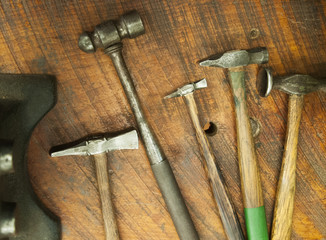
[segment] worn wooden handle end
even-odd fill
[[[107,166],[107,157],[105,152],[101,154],[93,155],[95,162],[97,179],[101,201],[103,218],[104,222],[104,228],[106,236],[106,240],[119,240],[119,234],[117,225],[115,217],[114,210],[112,202],[109,182],[109,178]]]
[[[190,115],[196,132],[196,136],[198,140],[204,159],[206,160],[201,162],[205,170],[211,186],[213,193],[220,215],[224,228],[226,234],[229,240],[238,240],[245,239],[243,234],[242,229],[228,191],[227,187],[224,182],[223,176],[216,163],[216,160],[209,143],[207,138],[200,124],[198,116],[196,103],[193,96],[193,92],[184,96],[186,105],[188,106],[188,110]]]
[[[301,119],[303,104],[303,95],[291,95],[289,98],[288,117],[286,138],[280,175],[277,189],[275,205],[274,210],[274,216],[273,220],[271,238],[274,240],[286,240],[291,238],[292,219],[294,204],[296,174],[297,146],[298,142],[299,128]]]

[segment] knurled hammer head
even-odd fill
[[[274,78],[269,68],[261,68],[258,73],[256,83],[257,90],[261,97],[267,97],[273,89],[277,89],[291,95],[303,95],[312,92],[320,90],[322,91],[326,91],[326,79],[316,79],[309,75],[300,74],[296,74],[280,77]]]
[[[94,155],[106,152],[125,149],[138,149],[138,136],[136,130],[131,131],[111,138],[101,138],[85,141],[79,144],[72,147],[51,153],[51,157],[69,156],[74,155]]]
[[[180,88],[178,88],[178,90],[164,97],[164,99],[166,99],[176,97],[184,96],[193,92],[197,89],[207,88],[207,83],[206,79],[203,79],[193,83],[187,84]]]
[[[248,50],[234,50],[226,52],[225,53],[221,55],[217,55],[213,56],[208,59],[200,61],[199,64],[201,66],[217,67],[226,68],[232,68],[237,67],[246,66],[250,64],[263,64],[268,62],[269,56],[267,49],[263,47],[259,48],[256,48]]]
[[[105,49],[111,46],[120,42],[124,38],[134,38],[145,33],[144,25],[137,11],[132,11],[120,17],[117,21],[109,20],[102,23],[96,26],[93,32],[85,32],[80,35],[78,43],[80,49],[87,53],[92,53],[96,51],[96,49],[101,48]]]

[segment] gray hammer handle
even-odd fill
[[[105,53],[110,56],[115,67],[125,92],[130,104],[139,128],[140,134],[144,142],[145,147],[153,172],[162,194],[180,239],[183,240],[197,240],[199,237],[189,213],[169,163],[164,155],[154,134],[150,128],[143,112],[134,86],[129,72],[126,66],[122,53],[122,44],[120,43],[105,49]]]

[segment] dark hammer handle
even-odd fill
[[[162,194],[180,239],[183,240],[195,240],[199,239],[198,235],[183,198],[171,168],[163,153],[155,136],[148,123],[142,110],[140,102],[128,70],[121,52],[122,44],[116,44],[105,50],[105,53],[110,56],[114,65],[132,109],[138,126],[141,137],[144,143],[148,158],[152,167],[153,172]]]
[[[284,150],[281,170],[277,189],[275,205],[271,236],[272,240],[286,240],[291,239],[291,233],[292,219],[294,204],[296,173],[297,148],[298,142],[299,128],[301,119],[303,104],[303,95],[290,95],[289,100],[287,130]]]
[[[259,168],[256,157],[254,144],[247,106],[245,88],[245,75],[243,67],[230,69],[229,72],[235,105],[237,136],[238,155],[242,192],[245,210],[245,214],[247,233],[249,239],[268,239],[268,236],[266,220],[261,183],[259,171]]]
[[[169,162],[166,160],[157,164],[151,165],[153,172],[170,214],[180,239],[183,240],[199,240],[198,234],[196,231],[185,203],[171,168]]]
[[[207,174],[212,191],[217,205],[224,229],[228,239],[233,240],[238,240],[245,239],[243,234],[239,220],[230,197],[230,195],[224,181],[222,174],[217,165],[215,157],[212,151],[211,147],[205,134],[200,124],[198,116],[198,112],[196,104],[193,93],[191,93],[184,96],[186,104],[194,126],[196,132],[196,136],[200,145],[201,151],[204,157],[205,161],[201,161],[204,168]]]
[[[97,181],[98,181],[98,185],[100,196],[102,208],[102,212],[104,223],[104,228],[106,236],[106,240],[119,240],[119,234],[114,212],[113,204],[112,204],[110,188],[107,164],[107,158],[106,153],[102,153],[93,156],[95,161]]]

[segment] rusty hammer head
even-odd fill
[[[100,24],[95,27],[94,31],[90,33],[84,32],[79,38],[78,46],[81,50],[87,53],[91,53],[95,52],[97,48],[101,48],[105,49],[115,44],[120,42],[124,38],[134,38],[140,35],[144,34],[145,30],[141,19],[139,15],[135,10],[122,16],[116,21],[109,20]]]
[[[257,78],[256,87],[257,85],[257,90],[262,97],[267,97],[270,93],[272,89],[278,89],[286,93],[293,95],[302,95],[307,94],[311,92],[319,90],[326,91],[326,79],[316,79],[308,75],[297,74],[276,78],[274,79],[272,74],[270,70],[265,68],[261,68],[258,73]]]
[[[187,84],[180,88],[178,88],[178,90],[164,97],[164,99],[166,99],[176,97],[184,96],[193,92],[197,89],[206,88],[207,86],[207,84],[206,79],[203,79],[193,83]]]
[[[201,66],[217,67],[226,68],[232,68],[246,66],[250,64],[263,64],[267,62],[269,57],[268,52],[266,48],[253,48],[255,49],[245,50],[236,50],[225,52],[225,53],[221,55],[221,54],[213,56],[205,60],[200,61],[199,64]]]
[[[68,148],[58,151],[52,152],[51,155],[53,157],[67,156],[74,155],[94,155],[102,153],[116,150],[129,149],[138,149],[138,138],[136,130],[133,130],[126,133],[110,138],[98,138],[90,140],[84,141],[72,147]]]

